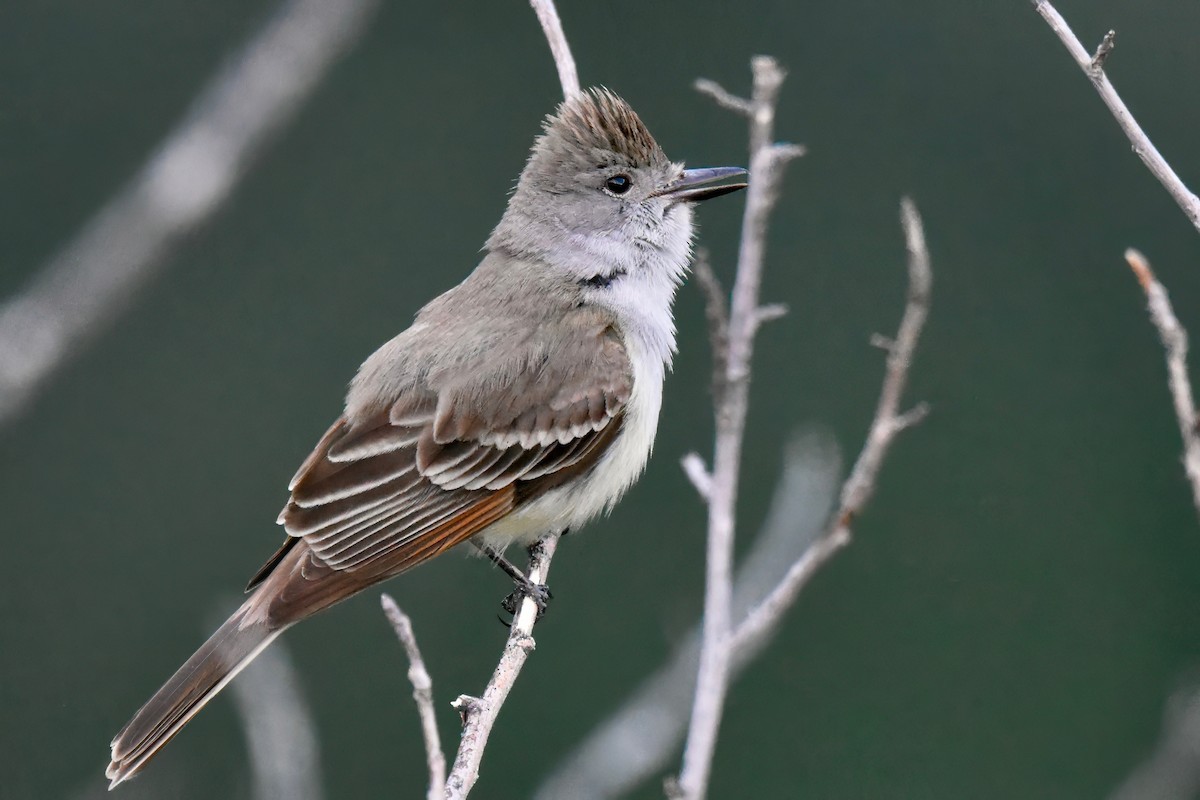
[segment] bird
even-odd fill
[[[545,535],[573,530],[610,509],[644,471],[656,437],[664,380],[677,346],[672,304],[691,262],[694,204],[747,186],[723,181],[747,172],[737,167],[690,169],[669,160],[634,109],[611,90],[596,87],[571,96],[546,117],[500,221],[486,241],[483,258],[463,281],[422,307],[411,325],[367,358],[349,385],[343,411],[296,471],[279,522],[287,533],[284,543],[250,581],[245,602],[139,710],[111,742],[110,790],[135,775],[250,661],[291,625],[469,541],[510,572],[519,592],[544,606],[549,594],[506,561],[502,553],[511,545],[531,545]]]

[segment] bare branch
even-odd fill
[[[775,204],[785,164],[804,150],[796,146],[773,143],[775,107],[785,72],[772,57],[757,56],[752,59],[753,92],[744,110],[735,102],[733,106],[749,116],[750,176],[740,242],[737,269],[730,305],[727,341],[723,352],[715,355],[725,365],[720,392],[714,400],[716,431],[709,503],[706,587],[699,668],[683,761],[675,793],[697,800],[705,795],[731,671],[731,652],[734,527],[739,468],[748,401],[748,389],[754,339],[761,320],[759,298],[769,216]],[[707,81],[696,87],[727,107],[733,100],[724,91]]]
[[[735,653],[757,653],[773,633],[786,610],[792,606],[803,588],[824,563],[851,541],[851,524],[862,512],[873,493],[879,469],[896,435],[901,431],[919,422],[929,411],[923,403],[903,413],[900,405],[915,349],[928,314],[932,281],[932,273],[921,220],[914,204],[906,197],[901,204],[901,218],[906,240],[909,282],[906,306],[895,338],[884,341],[888,355],[885,376],[875,416],[862,451],[842,489],[840,504],[826,533],[812,543],[792,565],[784,577],[746,616],[721,644],[731,670]],[[669,795],[690,798],[703,797],[707,787],[707,768],[700,784],[690,784],[683,778],[667,787]],[[712,496],[716,497],[719,477],[714,475]],[[703,688],[703,683],[697,683],[697,695]],[[692,728],[697,723],[693,709]]]
[[[467,797],[478,779],[480,766],[492,728],[529,654],[535,647],[532,631],[538,615],[537,603],[526,597],[517,608],[503,654],[481,698],[461,694],[451,705],[460,712],[463,728],[455,760],[445,780],[444,797],[448,800],[460,800]],[[530,0],[550,47],[558,72],[564,96],[568,100],[581,93],[574,60],[564,33],[553,0]],[[551,532],[531,549],[527,578],[535,584],[545,584],[560,532]],[[431,726],[436,737],[436,726],[422,714],[428,752],[433,753],[428,732]],[[408,656],[415,665],[419,658],[414,641]],[[431,754],[431,775],[437,776]],[[390,598],[383,596],[385,611]],[[435,797],[431,780],[430,798]]]
[[[442,750],[433,701],[432,680],[426,668],[409,618],[398,606],[390,595],[383,593],[381,597],[381,604],[384,612],[406,652],[410,664],[408,677],[413,687],[413,695],[421,723],[430,777],[427,795],[428,800],[442,800],[445,794],[446,760]]]
[[[1134,151],[1169,193],[1196,228],[1200,231],[1200,199],[1187,187],[1149,139],[1116,91],[1103,69],[1104,62],[1114,45],[1115,33],[1110,31],[1093,56],[1089,55],[1063,18],[1048,0],[1033,0],[1034,7],[1046,21],[1090,80],[1131,143]]]
[[[1164,347],[1168,371],[1168,382],[1184,447],[1184,468],[1192,488],[1194,505],[1200,514],[1200,431],[1197,427],[1198,419],[1187,367],[1188,334],[1175,315],[1165,287],[1158,281],[1145,257],[1132,248],[1125,251],[1125,257],[1146,295],[1150,317],[1158,331]]]
[[[446,783],[446,800],[460,800],[468,795],[477,780],[485,747],[495,721],[529,654],[535,647],[532,631],[537,617],[537,606],[531,598],[524,598],[513,621],[508,639],[499,663],[482,696],[478,698],[460,696],[453,704],[463,717],[463,729],[457,756]],[[544,539],[532,549],[527,575],[534,584],[544,584],[560,537],[556,534]]]
[[[753,116],[754,108],[752,102],[744,98],[734,95],[726,90],[718,83],[709,79],[699,78],[694,81],[693,87],[699,92],[711,98],[721,107],[733,111],[749,118]]]
[[[702,624],[697,622],[661,669],[644,680],[638,688],[608,719],[599,725],[544,780],[535,795],[535,800],[557,800],[564,797],[613,800],[630,796],[639,785],[661,772],[676,754],[684,734],[695,685]],[[733,599],[734,618],[741,620],[748,610],[758,605],[786,574],[787,567],[800,557],[823,530],[834,506],[840,481],[841,456],[834,438],[825,430],[816,430],[791,438],[784,450],[783,465],[764,524],[738,567]],[[733,650],[731,668],[734,676],[757,658],[770,640],[769,636],[760,640],[760,646]]]
[[[553,0],[530,0],[531,6],[535,12],[551,50],[565,100],[581,94],[581,89],[574,59],[572,54]]]
[[[700,455],[694,452],[688,452],[681,460],[681,465],[685,473],[702,499],[707,502],[711,492],[712,477]]]
[[[278,642],[261,653],[230,687],[246,738],[251,766],[255,800],[319,800],[323,797],[317,729],[301,687],[301,682],[285,644]]]
[[[907,304],[895,339],[890,342],[885,377],[875,415],[863,448],[842,489],[840,504],[827,531],[792,566],[785,577],[738,627],[732,638],[732,649],[752,647],[774,630],[785,611],[793,605],[800,592],[822,565],[851,541],[851,524],[859,517],[873,494],[879,470],[896,435],[924,418],[929,410],[923,403],[902,414],[899,409],[915,349],[929,311],[932,274],[920,216],[911,200],[905,197],[901,204],[901,216],[907,242],[909,283]]]
[[[236,56],[227,62],[193,103],[189,112],[125,187],[106,203],[75,237],[36,273],[21,293],[0,306],[0,421],[12,418],[81,343],[110,322],[165,261],[180,238],[207,220],[230,194],[266,141],[294,115],[338,57],[354,45],[379,0],[289,0]]]
[[[760,326],[765,323],[779,319],[787,315],[789,311],[788,306],[782,303],[771,303],[760,306],[756,313],[756,325]]]

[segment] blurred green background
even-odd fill
[[[715,766],[713,797],[1089,798],[1106,796],[1155,746],[1167,697],[1200,666],[1200,530],[1183,475],[1160,347],[1121,252],[1141,247],[1170,289],[1181,319],[1200,336],[1200,237],[1136,158],[1086,80],[1028,2],[563,2],[560,9],[584,82],[611,86],[638,109],[670,156],[697,166],[745,162],[744,124],[689,88],[698,75],[744,93],[751,54],[772,53],[791,71],[780,101],[778,135],[810,148],[791,170],[772,230],[764,297],[793,309],[760,336],[739,518],[744,544],[760,523],[779,467],[782,433],[814,420],[829,425],[849,456],[857,452],[876,399],[883,359],[867,337],[895,329],[905,293],[898,197],[911,192],[924,214],[936,272],[932,315],[909,397],[930,401],[934,414],[897,444],[855,542],[810,586],[773,645],[733,689]],[[98,797],[110,736],[207,634],[214,606],[229,599],[279,542],[274,520],[293,469],[338,411],[344,387],[360,360],[471,269],[559,87],[545,43],[526,4],[388,4],[211,222],[185,242],[127,312],[59,373],[24,415],[0,431],[0,768],[5,799]],[[0,7],[0,294],[11,295],[138,167],[216,68],[270,16],[274,2],[9,2]],[[688,449],[710,450],[709,360],[700,291],[686,286],[676,307],[681,344],[649,473],[611,517],[563,543],[552,579],[557,599],[489,746],[478,797],[521,798],[670,651],[701,609],[704,513],[676,462]],[[318,723],[328,798],[423,797],[426,770],[402,655],[371,592],[286,634]],[[1120,34],[1108,71],[1152,137],[1190,186],[1200,186],[1199,3],[1174,0],[1064,0],[1059,7],[1090,47],[1111,26]],[[494,616],[506,580],[477,561],[449,556],[388,585],[414,621],[434,679],[447,744],[457,738],[450,698],[483,688],[504,640]],[[249,794],[244,742],[228,698],[218,699],[139,780],[141,797],[240,798]],[[736,196],[703,207],[701,239],[729,278],[742,205]],[[655,781],[636,796],[661,796]]]

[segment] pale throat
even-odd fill
[[[691,259],[691,243],[693,232],[690,208],[682,208],[653,227],[642,227],[635,236],[628,229],[610,240],[600,237],[588,237],[570,257],[577,262],[575,274],[593,274],[579,280],[587,300],[610,309],[615,313],[627,337],[631,338],[645,357],[656,360],[658,374],[669,368],[676,349],[676,332],[672,311],[675,295],[684,278]]]

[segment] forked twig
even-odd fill
[[[384,613],[405,650],[410,664],[408,677],[413,687],[413,698],[416,703],[421,723],[429,772],[428,800],[441,800],[445,794],[446,772],[446,761],[441,745],[433,701],[432,680],[425,665],[409,618],[399,607],[389,594],[383,593],[380,598]]]
[[[1190,190],[1150,140],[1115,89],[1103,68],[1115,45],[1115,31],[1108,31],[1094,54],[1089,55],[1066,21],[1048,0],[1032,0],[1036,10],[1045,20],[1089,79],[1131,144],[1134,151],[1181,208],[1195,227],[1200,231],[1200,198]]]

